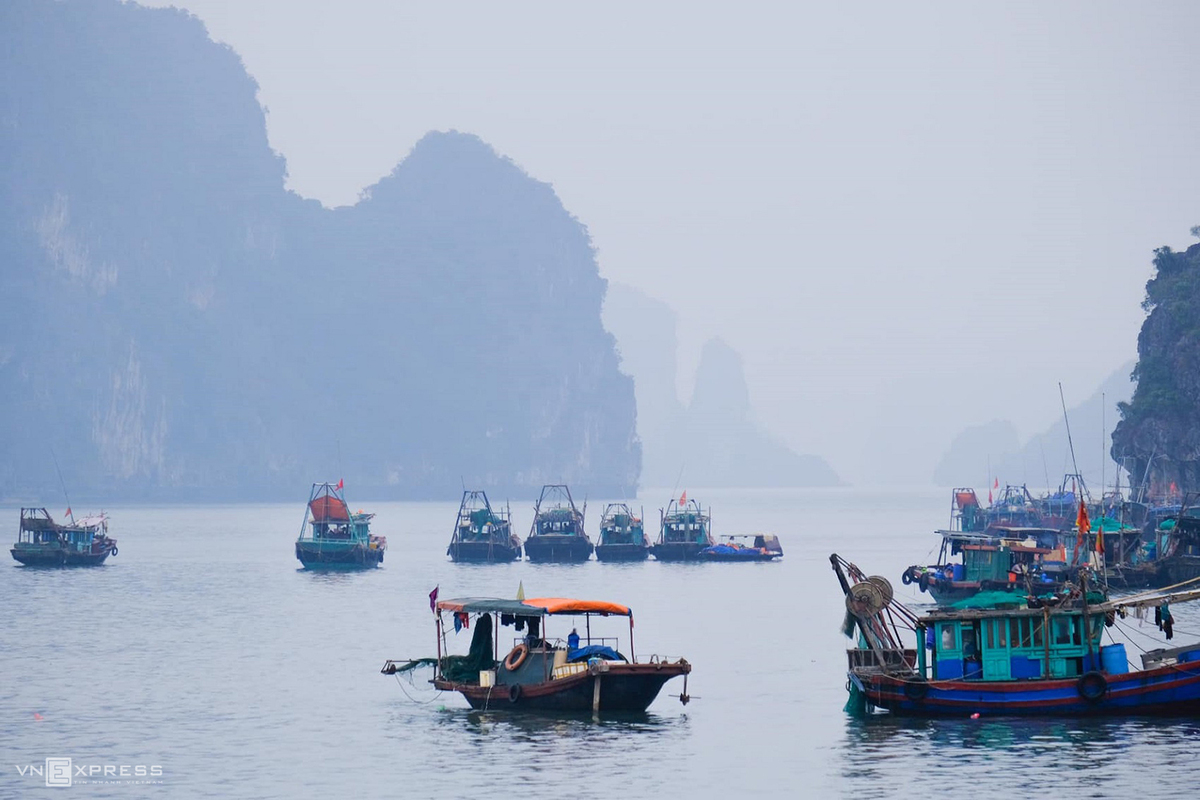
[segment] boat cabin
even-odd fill
[[[710,516],[704,513],[696,501],[688,500],[683,506],[673,501],[663,516],[661,531],[661,542],[665,544],[690,543],[712,544],[710,532]]]
[[[926,646],[919,654],[918,671],[928,675],[925,658],[927,652],[932,680],[1012,680],[1026,678],[1056,678],[1077,677],[1100,667],[1101,659],[1101,637],[1104,627],[1104,614],[1085,615],[1082,609],[1058,610],[1049,613],[1044,609],[1013,609],[946,612],[934,613],[920,620],[918,625]],[[1120,664],[1104,665],[1111,674],[1127,672],[1122,647]]]

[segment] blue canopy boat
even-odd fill
[[[650,545],[645,535],[642,516],[635,516],[627,503],[609,503],[601,517],[599,537],[595,549],[597,560],[604,561],[643,561],[649,557]]]
[[[524,544],[525,553],[531,562],[570,563],[588,561],[594,548],[584,529],[585,505],[583,514],[576,507],[567,485],[545,485],[535,506],[531,531]]]
[[[300,535],[295,545],[295,554],[306,568],[367,568],[377,566],[382,563],[387,545],[386,538],[369,533],[369,525],[375,514],[361,512],[351,513],[344,499],[342,484],[341,480],[336,486],[328,483],[313,484]]]
[[[18,538],[10,551],[15,560],[27,566],[94,566],[102,564],[110,555],[117,556],[117,541],[108,536],[108,519],[104,512],[75,520],[72,514],[70,524],[56,523],[45,508],[21,508]]]
[[[740,562],[759,562],[770,561],[783,557],[783,551],[777,536],[770,534],[756,534],[752,535],[725,535],[720,542],[697,553],[696,560],[707,561]]]
[[[679,700],[688,703],[687,678],[692,666],[683,658],[672,660],[656,655],[639,660],[633,648],[633,612],[626,606],[612,602],[559,598],[508,600],[496,598],[469,598],[434,601],[438,653],[432,683],[439,690],[460,692],[473,708],[571,712],[644,712],[671,678],[684,675],[684,687]],[[592,617],[624,616],[630,620],[627,656],[619,651],[619,639],[592,636]],[[453,656],[443,651],[447,629],[445,614],[450,613],[454,631],[475,626],[467,656]],[[566,638],[550,639],[547,633],[547,619],[565,616],[585,618],[585,634],[582,638],[573,630]],[[524,633],[502,659],[494,631],[507,624]],[[395,675],[429,662],[429,658],[405,661],[387,660],[381,672]]]
[[[857,647],[847,650],[850,699],[846,708],[850,713],[864,713],[879,709],[898,715],[923,716],[1021,715],[1032,716],[1121,715],[1171,715],[1200,713],[1200,643],[1143,653],[1141,669],[1130,669],[1124,643],[1101,644],[1104,627],[1132,610],[1156,608],[1169,638],[1171,634],[1169,604],[1200,599],[1200,590],[1164,594],[1152,593],[1111,600],[1086,589],[1090,570],[1081,570],[1081,586],[1053,597],[1007,598],[995,607],[939,609],[920,617],[894,600],[886,580],[865,576],[858,568],[834,554],[830,559],[846,598],[848,633],[857,636]],[[905,648],[901,626],[915,631],[916,648]]]
[[[494,512],[484,491],[465,490],[459,509],[454,532],[447,553],[454,562],[475,562],[488,563],[513,561],[521,556],[521,539],[512,531],[509,510]]]

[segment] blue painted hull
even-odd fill
[[[1193,715],[1200,714],[1200,661],[1116,675],[1104,675],[1106,687],[1101,696],[1088,699],[1083,693],[1096,694],[1095,678],[1091,687],[1083,687],[1079,678],[1043,680],[994,681],[962,680],[919,682],[882,675],[849,675],[871,705],[901,716],[966,717],[976,713],[984,716]]]

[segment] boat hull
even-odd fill
[[[850,679],[864,695],[869,704],[901,716],[969,717],[974,714],[985,716],[1085,716],[1118,715],[1174,716],[1200,714],[1200,661],[1117,675],[1103,675],[1103,692],[1089,700],[1083,693],[1098,694],[1097,677],[1086,678],[1093,683],[1085,687],[1084,678],[1008,681],[967,681],[959,680],[924,682],[883,675],[850,675]]]
[[[552,563],[577,563],[587,561],[590,557],[595,546],[584,536],[549,534],[531,535],[525,542],[524,547],[525,554],[531,562]]]
[[[113,550],[107,548],[98,553],[71,552],[59,549],[48,549],[12,548],[10,552],[15,560],[27,566],[54,567],[97,566],[103,564]]]
[[[1160,574],[1164,573],[1170,585],[1181,583],[1200,578],[1200,556],[1184,555],[1176,555],[1160,560]]]
[[[776,553],[748,553],[730,554],[708,553],[701,553],[697,555],[697,560],[703,561],[722,562],[748,562],[757,563],[768,562],[782,557],[782,554]]]
[[[510,686],[502,684],[491,687],[435,680],[434,685],[439,689],[459,692],[473,708],[479,709],[548,712],[592,712],[596,689],[595,684],[599,679],[599,712],[644,712],[657,697],[663,685],[670,679],[690,672],[690,664],[683,660],[673,663],[641,664],[610,664],[607,672],[586,671],[576,675],[535,684],[525,684],[514,694]]]
[[[317,544],[306,542],[297,542],[295,549],[296,556],[307,569],[362,569],[375,567],[382,563],[384,550],[360,545],[344,546],[330,545],[329,543]]]
[[[650,549],[647,545],[627,544],[610,544],[608,545],[596,545],[595,550],[597,560],[613,562],[629,562],[646,560],[650,553]]]
[[[699,552],[710,545],[705,543],[685,542],[683,543],[663,543],[655,544],[651,549],[651,554],[659,561],[695,561]]]
[[[447,549],[447,554],[454,562],[477,563],[487,563],[510,562],[519,558],[521,554],[521,548],[519,544],[514,546],[489,542],[452,542]]]

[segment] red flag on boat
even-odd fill
[[[72,511],[70,507],[69,506],[66,510],[66,511],[64,516],[68,517],[72,516]]]
[[[1079,558],[1079,554],[1083,553],[1086,547],[1086,537],[1090,531],[1090,522],[1085,502],[1081,498],[1077,518],[1078,533],[1077,538],[1076,557]]]
[[[341,490],[344,488],[344,483],[342,479],[339,479],[339,481],[336,487],[336,489]]]
[[[1172,495],[1176,494],[1178,490],[1175,482],[1170,483],[1170,492]]]
[[[1105,547],[1103,525],[1103,520],[1097,531],[1095,547],[1095,552],[1103,556],[1105,553]]]
[[[679,501],[679,505],[686,505],[687,497],[686,490],[684,490]]]
[[[440,587],[436,586],[429,594],[431,612],[436,613],[436,603]]]

